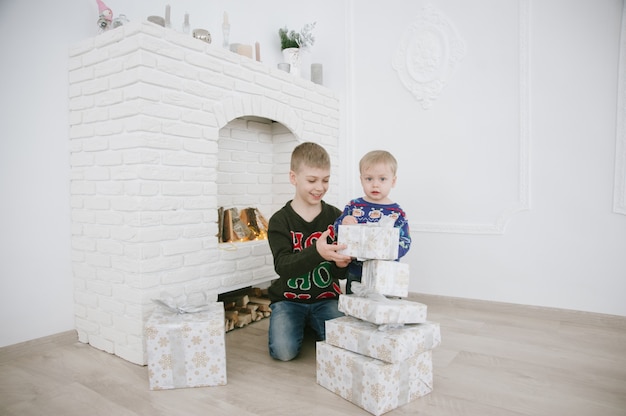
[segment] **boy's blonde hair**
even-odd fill
[[[394,156],[390,153],[386,151],[382,150],[375,150],[369,152],[362,157],[359,163],[359,170],[362,174],[364,170],[374,165],[381,163],[388,165],[391,169],[395,177],[398,165],[397,161]]]
[[[290,169],[295,172],[298,172],[301,166],[305,165],[312,168],[329,169],[331,165],[330,161],[330,157],[326,150],[321,146],[315,143],[309,142],[304,142],[294,148],[291,157],[291,164]]]

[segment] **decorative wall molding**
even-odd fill
[[[411,222],[412,231],[443,233],[478,234],[504,234],[507,225],[515,214],[530,209],[530,139],[529,135],[530,125],[530,92],[529,69],[530,25],[530,0],[520,0],[518,5],[519,13],[519,35],[518,39],[519,55],[519,106],[520,110],[519,117],[519,145],[518,200],[511,205],[502,209],[492,223],[477,224],[473,223],[425,223]]]
[[[403,85],[420,103],[424,109],[428,109],[438,97],[445,86],[450,74],[456,65],[465,55],[466,51],[465,42],[460,37],[450,20],[441,12],[430,5],[426,5],[415,21],[404,32],[392,61],[392,67],[396,70]]]
[[[619,54],[618,81],[617,113],[616,144],[615,167],[614,196],[613,211],[616,213],[626,215],[626,4],[623,4],[622,9],[620,48]]]

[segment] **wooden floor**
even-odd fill
[[[434,350],[434,391],[429,395],[386,414],[388,415],[469,415],[492,416],[530,415],[537,416],[583,415],[626,416],[626,318],[611,316],[428,296],[415,295],[410,298],[425,303],[429,306],[429,320],[441,323],[442,345]],[[117,416],[132,415],[368,415],[365,411],[316,384],[314,339],[308,339],[300,357],[287,363],[272,361],[267,352],[267,328],[269,319],[226,334],[228,382],[226,386],[158,391],[149,391],[146,367],[138,366],[78,342],[73,331],[0,349],[0,415],[113,415]]]

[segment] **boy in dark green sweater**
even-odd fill
[[[271,310],[268,343],[270,355],[278,360],[287,361],[296,357],[301,348],[305,327],[310,326],[316,333],[319,340],[325,339],[325,321],[344,315],[337,309],[337,299],[341,292],[338,279],[344,277],[351,258],[338,252],[346,247],[333,244],[335,237],[333,223],[341,213],[339,209],[322,201],[328,189],[330,174],[330,157],[324,148],[314,143],[306,142],[297,146],[292,153],[289,177],[295,188],[295,197],[270,218],[268,229],[269,244],[274,258],[274,268],[279,277],[268,290],[271,303]]]

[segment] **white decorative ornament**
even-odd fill
[[[428,109],[441,93],[455,65],[465,56],[466,50],[465,42],[461,39],[450,21],[441,13],[430,5],[426,5],[415,21],[404,32],[392,61],[392,67],[396,70],[401,81],[405,87],[421,104],[424,109]]]

